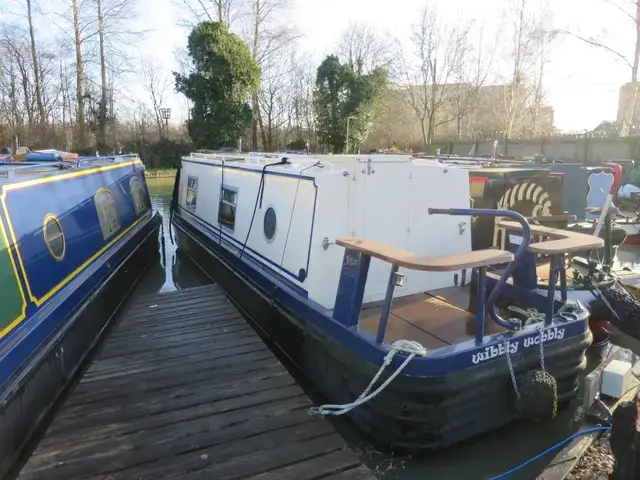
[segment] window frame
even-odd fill
[[[263,218],[263,232],[266,242],[270,243],[274,242],[277,236],[278,230],[278,220],[276,208],[272,205],[269,205],[265,211]],[[272,211],[274,216],[275,226],[272,237],[268,237],[265,230],[266,224],[265,222],[269,211]]]
[[[187,178],[186,194],[185,199],[185,208],[195,213],[197,206],[197,199],[199,179],[198,176],[188,175]],[[193,204],[190,205],[188,202],[189,194],[190,192],[193,193]],[[190,181],[195,180],[195,186],[190,186]]]
[[[94,196],[94,203],[104,240],[108,239],[118,232],[121,228],[121,225],[117,209],[117,204],[113,193],[110,189],[102,187],[98,190]],[[107,194],[111,199],[101,204],[97,202],[98,197],[103,194]],[[104,212],[104,217],[106,221],[106,226],[109,232],[105,232],[105,226],[102,220],[101,212]]]
[[[61,262],[64,258],[66,254],[66,239],[62,225],[59,219],[53,213],[48,213],[45,217],[43,223],[43,235],[44,241],[48,251],[51,257],[58,262]],[[47,235],[47,226],[52,220],[58,227],[61,233],[51,238]],[[59,238],[62,237],[62,253],[58,255],[55,254],[51,246],[51,242]]]
[[[238,188],[230,185],[222,184],[220,190],[220,194],[218,208],[218,224],[226,229],[231,232],[235,231],[236,216],[237,210],[238,196],[239,192]],[[223,204],[229,206],[233,209],[233,225],[229,226],[229,225],[222,222],[222,217],[221,213]],[[224,196],[225,191],[233,192],[235,195],[235,203],[225,199]]]
[[[130,178],[129,185],[130,193],[132,197],[134,205],[134,210],[136,215],[138,216],[146,211],[148,207],[147,203],[144,196],[144,189],[141,180],[135,175]]]

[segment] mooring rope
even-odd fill
[[[336,404],[327,404],[317,407],[313,407],[309,409],[309,413],[313,415],[342,415],[347,413],[377,396],[398,376],[415,356],[426,356],[428,352],[422,345],[417,342],[408,340],[398,340],[392,344],[390,350],[385,357],[383,363],[375,376],[367,387],[356,400],[350,403],[340,405]],[[397,353],[405,353],[409,355],[403,362],[375,391],[369,393],[384,371],[390,364]]]
[[[518,313],[527,318],[524,321],[524,325],[526,326],[537,323],[544,322],[546,318],[545,314],[532,307],[525,309],[515,306],[508,306],[508,310]],[[570,308],[578,307],[578,302],[574,300],[567,300],[567,302],[559,308],[553,316],[556,317],[560,315]],[[517,320],[515,319],[509,319],[512,320]]]

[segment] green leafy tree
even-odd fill
[[[374,69],[370,74],[360,74],[345,64],[341,64],[336,56],[331,55],[324,60],[317,70],[316,83],[314,94],[314,101],[317,117],[317,128],[320,141],[335,153],[344,152],[346,147],[346,127],[347,119],[351,117],[349,125],[349,145],[354,146],[364,142],[373,128],[376,110],[387,85],[387,72],[381,68]]]
[[[214,149],[226,146],[236,146],[239,139],[251,124],[252,113],[247,101],[259,85],[259,68],[246,44],[238,37],[228,31],[224,24],[217,22],[202,22],[193,29],[188,38],[188,51],[193,63],[193,72],[186,76],[174,72],[176,90],[189,98],[193,104],[191,111],[191,118],[188,123],[188,132],[196,147]]]

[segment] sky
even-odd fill
[[[574,38],[562,36],[554,42],[550,61],[546,68],[544,84],[548,92],[546,102],[553,107],[556,127],[563,131],[581,131],[594,129],[602,120],[616,120],[619,87],[630,80],[630,68],[617,61],[613,55],[587,45]],[[426,0],[292,0],[294,6],[288,13],[290,22],[296,26],[301,34],[300,49],[311,55],[318,65],[324,56],[331,53],[341,32],[352,22],[364,23],[407,44],[409,32]],[[554,27],[577,33],[585,37],[603,38],[614,48],[630,55],[635,40],[634,23],[607,1],[626,2],[630,0],[550,0]],[[186,44],[186,31],[176,25],[181,13],[171,0],[142,0],[145,13],[141,19],[141,26],[150,30],[147,39],[140,46],[144,54],[156,57],[168,74],[176,68],[174,50]],[[461,18],[475,20],[476,24],[483,24],[485,32],[500,32],[507,0],[430,0],[428,5],[435,6],[445,22],[452,23]],[[186,117],[186,103],[175,93],[171,99],[172,121],[180,121]]]

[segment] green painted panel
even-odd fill
[[[22,314],[22,299],[18,280],[15,275],[13,269],[9,254],[9,250],[2,227],[0,225],[0,322],[0,333],[4,329]]]

